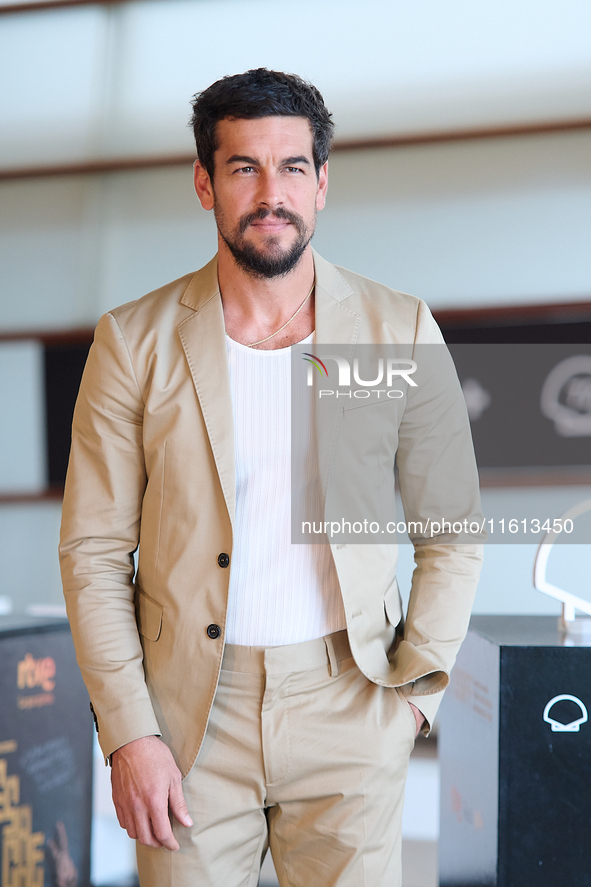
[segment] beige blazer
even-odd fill
[[[215,258],[202,269],[105,315],[99,322],[82,381],[74,417],[72,446],[64,499],[60,552],[64,591],[78,659],[90,695],[105,756],[132,739],[159,733],[172,750],[184,777],[199,752],[216,688],[223,652],[235,504],[233,419],[222,307]],[[396,579],[397,548],[391,544],[331,545],[341,588],[352,652],[359,667],[371,681],[388,686],[402,686],[431,723],[466,629],[481,562],[481,547],[451,540],[417,540],[410,602],[405,624]],[[453,498],[456,518],[480,516],[477,482],[468,419],[457,379],[453,370],[438,403],[413,404],[400,415],[397,442],[400,483],[407,517],[432,513],[434,495]],[[316,343],[356,345],[362,343],[442,343],[441,335],[424,302],[329,264],[315,253],[316,293],[315,317]],[[455,491],[459,464],[470,480],[461,497]],[[221,626],[220,637],[210,637],[207,628]],[[134,554],[139,544],[138,568],[134,579]]]

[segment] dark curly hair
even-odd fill
[[[334,124],[318,89],[298,76],[269,70],[265,68],[258,68],[239,74],[224,77],[193,97],[192,103],[193,113],[189,124],[193,129],[199,159],[213,181],[214,163],[214,154],[217,148],[216,131],[217,122],[225,118],[254,119],[269,116],[291,116],[308,118],[313,134],[313,159],[317,175],[328,158],[333,135]]]

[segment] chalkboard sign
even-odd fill
[[[0,617],[0,855],[3,887],[28,884],[32,887],[90,887],[90,839],[92,796],[92,721],[87,693],[81,678],[67,621]]]

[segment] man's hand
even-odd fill
[[[133,741],[116,750],[112,756],[112,772],[111,777],[114,803],[119,823],[132,839],[137,839],[142,844],[156,848],[163,847],[176,851],[180,847],[173,834],[169,817],[169,810],[183,826],[193,826],[181,787],[181,774],[168,747],[157,736],[148,736]]]
[[[414,715],[416,723],[416,727],[415,738],[419,735],[421,729],[425,721],[425,717],[423,715],[420,711],[413,703],[409,702],[409,704]]]

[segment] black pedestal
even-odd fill
[[[90,837],[92,794],[92,721],[87,694],[79,673],[67,621],[0,617],[0,866],[2,885],[30,885],[34,887],[88,887],[90,880]]]
[[[440,885],[446,887],[591,887],[591,720],[584,720],[587,707],[591,712],[591,646],[566,646],[555,617],[507,617],[481,616],[472,618],[470,631],[461,650],[441,709],[439,741],[441,774]],[[580,700],[559,699],[549,707],[554,698],[566,696]]]

